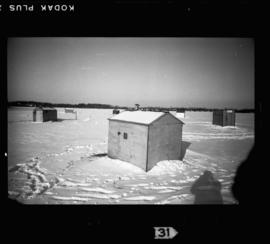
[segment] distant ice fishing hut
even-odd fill
[[[181,158],[182,127],[184,123],[179,119],[170,113],[160,112],[138,111],[125,111],[110,118],[109,119],[108,152],[108,156],[115,159],[118,159],[129,162],[141,168],[146,171],[149,171],[158,162],[164,160],[177,160]]]
[[[113,114],[119,114],[120,112],[120,110],[118,109],[113,109]]]
[[[33,121],[38,122],[55,121],[57,121],[57,110],[53,108],[49,108],[37,107],[33,110]]]
[[[185,118],[185,109],[179,108],[177,110],[176,108],[177,116],[177,117],[184,118]]]
[[[75,116],[75,118],[73,119],[77,120],[77,111],[73,110],[74,109],[69,109],[65,108],[64,112],[65,110],[65,114],[69,113],[70,114],[74,114]]]
[[[213,111],[213,123],[214,125],[227,126],[235,126],[235,111],[231,110],[223,109],[225,110],[217,110]]]

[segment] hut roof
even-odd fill
[[[125,111],[121,113],[110,118],[108,119],[111,120],[118,121],[122,121],[134,123],[144,124],[149,125],[158,119],[166,114],[169,114],[179,121],[180,123],[184,124],[180,119],[176,117],[172,114],[163,112],[159,112],[141,111]]]
[[[236,112],[232,109],[217,109],[212,112],[221,112],[232,113]]]
[[[43,110],[41,111],[46,110],[57,110],[55,108],[45,107],[36,107],[35,110]]]

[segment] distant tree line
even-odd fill
[[[255,113],[255,109],[236,109],[235,112],[238,113]]]
[[[28,101],[15,101],[13,102],[8,102],[8,106],[12,106],[25,107],[37,107],[41,106],[46,107],[53,107],[53,104],[49,103],[42,102]]]
[[[59,103],[48,103],[44,102],[28,101],[14,101],[12,102],[8,102],[8,106],[34,107],[54,107],[75,108],[87,108],[108,109],[119,109],[133,111],[139,108],[140,110],[147,111],[159,111],[163,112],[168,111],[182,112],[189,111],[194,111],[211,112],[215,110],[219,110],[221,108],[215,108],[193,107],[168,107],[152,106],[140,107],[142,106],[133,107],[113,105],[106,104],[92,103],[81,103],[77,104]],[[239,109],[227,108],[225,109],[230,109],[235,111],[237,113],[253,113],[256,111],[253,109],[248,108],[246,109]]]
[[[17,101],[13,102],[8,102],[8,106],[12,106],[31,107],[56,107],[75,108],[95,108],[110,109],[114,108],[114,106],[106,104],[90,103],[87,104],[83,103],[76,104],[58,103],[47,103],[43,102],[27,101]]]
[[[161,111],[163,112],[168,111],[183,112],[187,111],[212,112],[216,110],[222,110],[219,108],[212,108],[194,107],[141,107],[141,110],[150,111]],[[253,109],[243,109],[225,108],[229,110],[233,110],[237,113],[253,113],[256,111]]]

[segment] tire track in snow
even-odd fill
[[[67,180],[61,179],[59,185],[58,183],[57,188],[62,188],[71,190],[76,193],[71,197],[63,196],[54,196],[56,195],[50,196],[50,198],[55,200],[70,201],[75,201],[73,200],[80,201],[78,202],[83,201],[90,202],[96,199],[110,200],[111,199],[118,199],[122,197],[122,196],[118,194],[114,194],[115,192],[116,191],[106,189],[99,187],[93,187],[91,183],[77,182],[71,182]]]

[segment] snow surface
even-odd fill
[[[190,192],[191,185],[202,173],[206,169],[211,170],[222,185],[223,200],[227,204],[235,203],[230,191],[237,166],[244,160],[254,143],[254,114],[236,114],[236,127],[221,127],[211,124],[212,118],[212,113],[204,112],[186,112],[184,118],[182,151],[183,155],[182,160],[167,160],[159,162],[148,173],[129,163],[107,157],[108,120],[112,115],[112,109],[74,109],[77,113],[77,120],[74,119],[74,115],[65,113],[63,108],[57,108],[59,121],[55,122],[36,123],[32,121],[32,108],[13,108],[8,110],[8,193],[10,198],[26,204],[192,204],[194,199]]]

